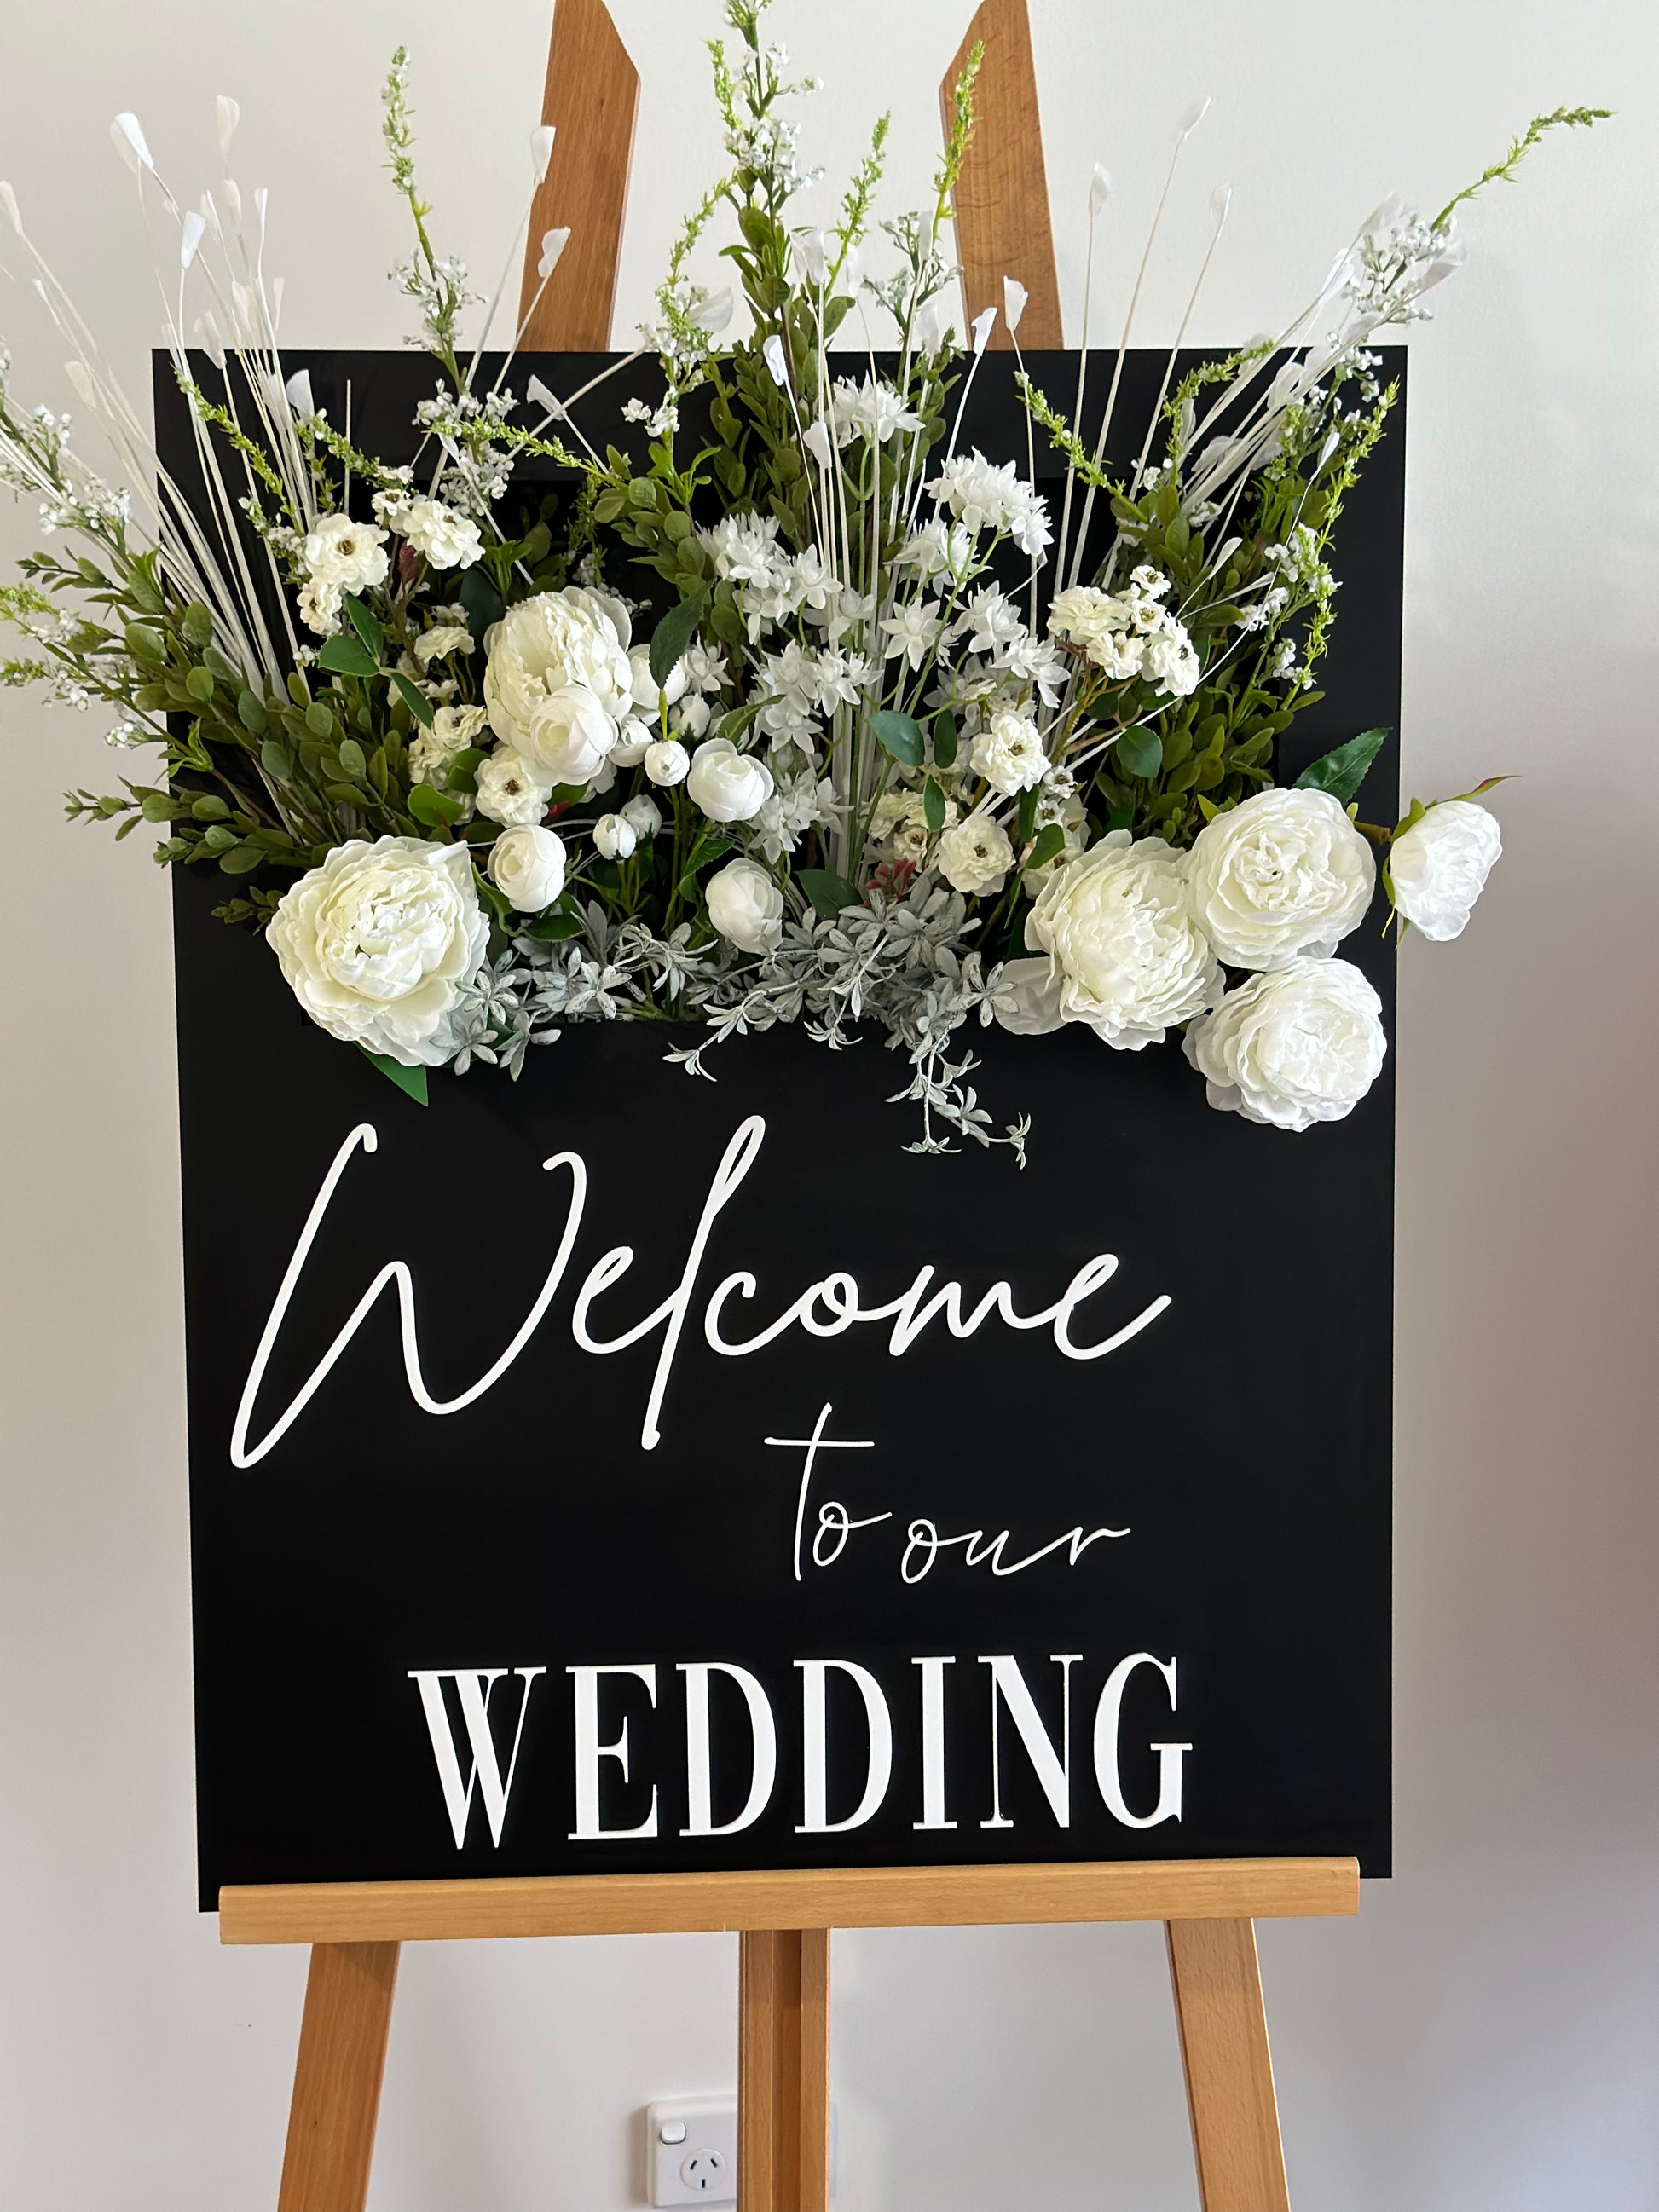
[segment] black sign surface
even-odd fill
[[[434,1076],[423,1109],[298,1011],[266,946],[209,918],[222,886],[198,878],[176,888],[202,1904],[227,1882],[759,1867],[1354,1852],[1376,1875],[1389,1859],[1392,1084],[1386,1075],[1348,1121],[1292,1136],[1212,1111],[1176,1044],[1122,1054],[1080,1030],[1032,1040],[976,1032],[979,1091],[997,1121],[1032,1117],[1028,1169],[1005,1150],[915,1158],[904,1064],[877,1038],[838,1054],[783,1030],[711,1052],[712,1085],[666,1063],[660,1026],[571,1024],[514,1085],[492,1069]],[[1301,755],[1397,715],[1402,443],[1397,422],[1345,519],[1337,564],[1346,583],[1324,701],[1294,732]],[[1378,913],[1343,949],[1392,997]],[[1386,759],[1366,791],[1367,812],[1387,818]]]

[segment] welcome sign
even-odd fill
[[[995,1122],[1030,1117],[1027,1167],[1005,1149],[915,1157],[902,1063],[877,1042],[833,1054],[786,1028],[719,1047],[700,1081],[664,1058],[684,1037],[659,1024],[573,1024],[512,1084],[489,1073],[435,1078],[424,1109],[305,1019],[263,945],[210,920],[219,886],[180,877],[176,889],[202,1905],[224,1883],[757,1867],[1355,1853],[1367,1874],[1388,1871],[1392,1092],[1387,1075],[1349,1120],[1293,1137],[1210,1111],[1176,1045],[1115,1054],[1084,1030],[1033,1039],[976,1032],[977,1087]],[[1307,752],[1398,714],[1399,439],[1374,460],[1342,531],[1356,620],[1338,629],[1326,701],[1296,733]],[[1391,963],[1370,925],[1348,947],[1387,995]]]

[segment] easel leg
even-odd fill
[[[312,1951],[277,2212],[364,2212],[399,1950],[396,1942],[313,1945]]]
[[[826,1930],[770,1930],[742,1934],[739,1959],[738,2154],[738,2212],[827,2212],[829,2166],[829,1936]]]
[[[1289,2212],[1289,2202],[1253,1923],[1248,1919],[1170,1921],[1166,1925],[1203,2212]]]

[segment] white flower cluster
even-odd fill
[[[299,593],[298,605],[302,621],[317,635],[328,635],[338,629],[343,597],[379,586],[388,576],[389,561],[385,548],[388,533],[384,528],[358,523],[343,514],[321,518],[302,542],[301,556],[307,580]]]
[[[1101,670],[1110,684],[1144,680],[1161,696],[1188,696],[1200,680],[1202,668],[1186,628],[1162,602],[1170,587],[1168,579],[1146,564],[1134,568],[1127,591],[1119,597],[1090,586],[1074,586],[1056,595],[1048,614],[1049,632],[1080,648],[1089,661]]]

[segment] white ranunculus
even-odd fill
[[[653,783],[663,787],[671,787],[684,781],[690,769],[690,757],[684,745],[672,739],[653,744],[646,751],[643,763],[647,777]]]
[[[934,863],[952,889],[969,896],[982,895],[1000,890],[1014,861],[1013,848],[1000,824],[981,814],[942,830],[934,849]]]
[[[686,690],[688,673],[684,655],[673,665],[665,683],[659,688],[649,672],[650,647],[642,645],[630,647],[629,659],[632,673],[631,695],[635,709],[643,715],[654,719],[659,710],[659,703],[671,707],[678,702]]]
[[[1187,1057],[1206,1079],[1209,1103],[1255,1121],[1294,1131],[1346,1117],[1370,1088],[1382,1068],[1387,1048],[1379,997],[1362,973],[1349,962],[1304,955],[1280,969],[1252,975],[1212,1013],[1193,1024],[1183,1040]]]
[[[1194,919],[1188,895],[1185,860],[1159,838],[1133,839],[1127,830],[1109,832],[1079,858],[1054,871],[1026,919],[1026,939],[1048,952],[1060,981],[1056,1002],[1060,1020],[1087,1024],[1106,1042],[1121,1048],[1139,1049],[1215,1005],[1223,989],[1219,965],[1209,940]]]
[[[399,509],[393,526],[436,569],[467,568],[482,556],[483,541],[477,525],[463,514],[434,499],[425,497],[415,499]]]
[[[387,532],[341,514],[320,518],[303,542],[302,555],[308,574],[323,588],[356,593],[385,582],[390,563],[385,550]]]
[[[605,813],[595,821],[592,832],[594,847],[602,858],[610,860],[625,860],[634,854],[638,840],[635,827],[620,813]]]
[[[1277,968],[1306,951],[1328,953],[1365,916],[1376,878],[1371,848],[1334,796],[1318,790],[1270,787],[1216,817],[1201,831],[1188,857],[1188,881],[1196,916],[1224,963],[1260,971]]]
[[[1455,799],[1435,804],[1410,828],[1395,838],[1389,851],[1389,870],[1396,911],[1431,941],[1447,941],[1460,935],[1502,849],[1500,827],[1492,812],[1473,801]]]
[[[617,769],[627,769],[640,766],[652,744],[657,741],[655,727],[641,719],[629,718],[621,724],[621,734],[608,757]]]
[[[579,687],[589,693],[612,725],[624,718],[632,708],[632,668],[627,651],[628,617],[620,603],[572,586],[562,592],[538,594],[511,607],[487,632],[484,697],[492,727],[503,742],[526,755],[532,750],[538,712],[550,696]]]
[[[975,736],[969,756],[971,769],[995,789],[1006,795],[1017,795],[1041,781],[1050,765],[1036,725],[1027,717],[1006,710],[993,714],[988,727]]]
[[[659,810],[647,795],[641,793],[629,800],[621,810],[622,818],[630,825],[640,840],[648,840],[655,836],[662,826],[662,817]]]
[[[706,894],[709,919],[715,930],[738,950],[754,953],[769,951],[781,939],[784,907],[783,894],[765,869],[752,860],[738,858],[715,873],[708,884]]]
[[[547,809],[551,785],[539,764],[527,761],[504,746],[500,746],[475,769],[476,808],[480,814],[506,828],[539,823]]]
[[[717,738],[701,744],[693,757],[686,781],[687,794],[710,820],[724,823],[750,821],[773,794],[775,779],[763,761],[740,752],[729,739]]]
[[[485,957],[489,925],[477,896],[468,848],[388,836],[372,843],[356,839],[337,847],[283,896],[265,933],[286,979],[312,1019],[336,1036],[407,1066],[437,1066],[450,1059],[456,1047],[451,1018],[461,987],[473,977]]]
[[[564,841],[554,831],[538,825],[521,825],[505,829],[495,842],[489,862],[489,876],[517,911],[538,914],[560,896],[564,885],[567,865]]]
[[[584,684],[575,683],[544,693],[534,703],[520,750],[525,757],[545,769],[550,783],[586,787],[599,774],[616,741],[617,725],[595,693]]]
[[[683,740],[689,737],[695,740],[706,732],[713,713],[710,702],[701,695],[684,698],[673,712],[672,726],[675,735]]]

